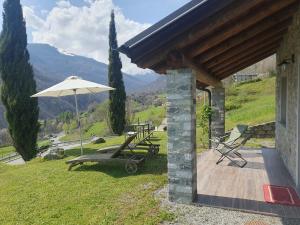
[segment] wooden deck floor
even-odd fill
[[[300,218],[300,207],[294,207],[270,204],[264,202],[263,191],[263,184],[269,184],[285,186],[294,186],[294,183],[290,175],[284,165],[278,153],[275,149],[260,149],[256,150],[241,150],[240,152],[249,163],[243,168],[236,167],[229,160],[225,160],[218,165],[215,164],[219,156],[218,152],[208,151],[202,154],[198,158],[198,169],[197,173],[198,178],[197,182],[198,194],[198,203],[202,205],[207,205],[215,207],[220,207],[271,215],[292,218]]]

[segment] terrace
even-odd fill
[[[249,163],[243,168],[235,167],[229,160],[225,160],[220,164],[216,166],[217,157],[218,155],[212,151],[208,151],[198,156],[197,171],[197,190],[198,198],[196,202],[202,205],[225,208],[269,215],[292,218],[300,218],[300,208],[281,205],[271,205],[264,202],[263,190],[262,188],[264,184],[269,184],[281,186],[296,186],[291,176],[287,170],[277,151],[275,149],[264,148],[260,149],[247,149],[240,151]]]

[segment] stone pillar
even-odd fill
[[[217,137],[224,136],[225,132],[225,89],[221,87],[217,87],[219,88],[212,88],[211,90],[212,110],[212,117],[211,130],[212,138]],[[214,143],[212,143],[212,146],[214,146]]]
[[[168,169],[169,191],[169,197],[170,201],[174,201],[180,203],[184,203],[188,204],[193,202],[196,198],[197,194],[197,176],[196,153],[196,84],[196,80],[190,69],[180,69],[178,70],[171,70],[167,71],[167,108],[168,140]]]

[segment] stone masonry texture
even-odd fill
[[[195,77],[190,69],[180,69],[178,70],[169,70],[167,77],[167,118],[168,130],[167,128],[168,136],[168,169],[169,191],[169,195],[170,201],[174,201],[180,203],[191,203],[195,200],[197,193],[197,176],[196,153],[196,83]]]
[[[212,110],[212,121],[211,126],[212,138],[223,136],[224,136],[225,132],[225,89],[223,88],[212,88],[211,90]]]
[[[299,161],[298,144],[299,134],[298,130],[299,112],[299,86],[300,60],[300,9],[298,9],[292,23],[284,37],[277,52],[277,62],[278,64],[284,60],[289,59],[294,54],[295,58],[295,62],[288,64],[286,68],[278,67],[278,72],[276,84],[276,148],[280,153],[285,164],[300,189],[298,166]],[[287,77],[287,93],[286,124],[281,124],[281,89],[282,85],[281,81],[283,77]]]

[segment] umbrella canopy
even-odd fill
[[[82,135],[80,119],[78,109],[77,95],[80,94],[98,93],[111,90],[114,90],[114,88],[88,81],[82,79],[76,76],[71,76],[67,78],[62,82],[57,84],[34,95],[30,96],[33,97],[58,97],[63,96],[74,95],[75,97],[75,103],[77,118],[79,126],[80,133],[80,137],[81,155],[83,155]]]
[[[60,83],[57,84],[34,95],[31,97],[56,97],[72,95],[76,92],[77,95],[80,94],[98,93],[115,89],[107,86],[92,82],[84,80],[76,76],[70,76]]]

